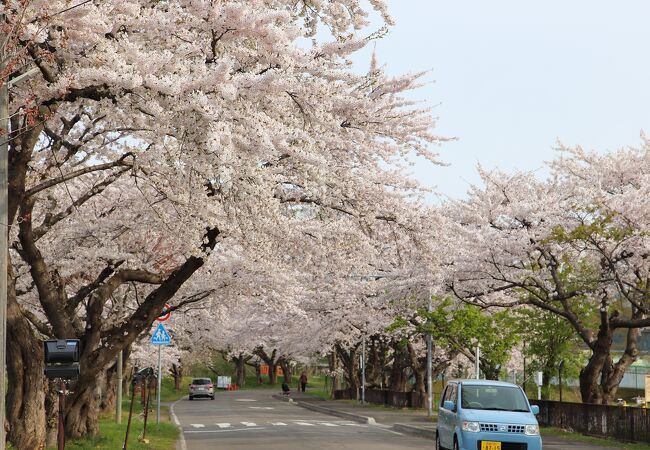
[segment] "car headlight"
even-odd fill
[[[474,422],[464,421],[462,423],[462,431],[469,432],[477,433],[480,432],[480,426],[478,422]]]
[[[539,426],[537,425],[526,425],[525,428],[525,434],[527,435],[536,436],[534,435],[539,435]]]

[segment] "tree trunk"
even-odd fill
[[[269,385],[273,385],[277,384],[277,368],[278,366],[276,362],[272,362],[274,363],[269,364]]]
[[[45,395],[45,405],[46,427],[46,448],[53,448],[57,446],[58,424],[58,408],[59,404],[58,387],[54,382],[50,381],[48,383]]]
[[[256,375],[256,379],[258,384],[260,384],[262,383],[261,366],[259,362],[255,365]]]
[[[393,345],[394,352],[390,380],[390,390],[398,392],[406,392],[407,390],[406,386],[408,381],[406,374],[406,369],[409,365],[408,360],[408,354],[399,342],[398,342]]]
[[[117,360],[116,363],[98,376],[98,390],[100,397],[99,407],[101,412],[106,412],[115,411],[116,407],[117,395]]]
[[[9,260],[8,269],[7,331],[6,339],[8,387],[6,401],[6,410],[9,427],[7,438],[17,450],[32,450],[44,448],[46,439],[45,395],[44,358],[42,343],[35,335],[31,325],[22,313],[15,294],[15,285],[12,264]]]
[[[336,346],[336,350],[345,370],[344,375],[348,388],[357,393],[361,384],[360,379],[358,349],[359,345],[346,350],[338,344]]]
[[[410,365],[414,375],[415,379],[415,385],[414,387],[417,392],[422,393],[426,393],[426,365],[427,359],[425,354],[424,359],[418,355],[414,347],[410,341],[409,341],[407,345],[408,353],[410,361]]]
[[[615,364],[610,353],[613,337],[613,330],[606,324],[601,324],[597,339],[592,348],[592,355],[587,364],[580,372],[580,390],[583,403],[602,404],[609,404],[614,401],[618,388],[626,370],[638,357],[637,341],[640,330],[634,328],[628,329],[626,347],[625,351]]]
[[[172,364],[171,372],[174,379],[174,385],[175,391],[179,392],[181,390],[182,386],[183,369],[182,366],[176,364]]]
[[[78,438],[87,435],[95,436],[99,430],[98,420],[99,404],[100,397],[98,391],[97,381],[95,377],[84,376],[82,373],[73,394],[66,399],[66,435],[73,438]]]
[[[374,336],[369,339],[368,358],[366,366],[366,386],[370,388],[383,389],[386,385],[386,370],[385,370],[387,363],[387,347],[381,338],[377,336]]]
[[[269,380],[269,384],[273,385],[277,384],[277,373],[278,359],[276,358],[277,354],[277,349],[274,349],[270,356],[265,352],[263,348],[259,348],[254,351],[269,367],[269,374],[268,372]]]
[[[332,389],[333,391],[341,389],[341,381],[338,372],[339,367],[339,363],[336,350],[328,354],[328,360],[330,372],[334,374],[332,378]]]
[[[253,356],[248,356],[241,352],[238,356],[232,358],[235,363],[236,381],[238,387],[245,387],[246,379],[246,366],[248,362]]]
[[[292,381],[292,375],[291,368],[288,361],[284,358],[281,358],[279,362],[281,368],[282,368],[284,380],[285,383],[290,384]]]

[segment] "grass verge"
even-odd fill
[[[161,423],[157,426],[155,406],[149,413],[146,438],[148,443],[140,442],[139,437],[143,435],[144,421],[141,413],[142,409],[136,399],[137,405],[134,405],[134,411],[129,435],[128,450],[175,450],[179,431],[174,424],[170,423],[168,407],[161,407]],[[121,449],[124,441],[128,419],[128,410],[129,404],[127,400],[123,404],[122,424],[116,424],[114,414],[106,414],[101,416],[99,422],[100,432],[97,436],[74,440],[66,440],[66,449],[73,450],[112,450]]]
[[[608,438],[601,438],[579,434],[555,428],[543,427],[541,430],[542,439],[546,436],[552,436],[561,438],[570,441],[586,443],[606,447],[614,447],[623,450],[650,450],[650,445],[642,443],[627,443]]]

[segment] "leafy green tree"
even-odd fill
[[[483,310],[473,305],[455,303],[450,299],[446,298],[436,302],[437,306],[430,312],[425,309],[418,310],[417,315],[409,320],[404,318],[398,318],[388,330],[394,330],[408,326],[414,326],[418,334],[431,333],[434,344],[438,349],[444,349],[452,355],[462,354],[475,364],[475,355],[474,350],[478,342],[481,347],[480,369],[488,379],[497,379],[501,368],[509,360],[511,351],[519,340],[518,328],[512,314],[507,310]]]
[[[585,357],[580,347],[581,341],[573,326],[560,316],[540,309],[532,308],[520,308],[515,314],[520,334],[524,340],[524,356],[531,362],[528,366],[530,373],[539,371],[543,372],[542,385],[542,394],[545,399],[549,398],[549,388],[551,379],[557,376],[560,362],[564,360],[563,373],[563,379],[574,379],[578,377],[580,368],[583,366]]]

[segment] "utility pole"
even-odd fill
[[[559,381],[559,401],[561,402],[563,401],[562,392],[562,374],[564,366],[564,360],[561,360],[558,367]]]
[[[432,339],[431,330],[427,330],[426,340],[427,348],[427,399],[428,415],[429,417],[433,416],[433,393],[432,370]],[[429,291],[428,306],[428,312],[431,313],[432,311],[432,295]],[[430,318],[428,321],[429,327],[431,326]]]
[[[476,349],[475,362],[475,377],[477,380],[480,379],[480,343],[477,343]]]
[[[4,43],[0,42],[0,450],[4,450],[6,437],[4,428],[6,407],[5,402],[7,381],[6,376],[6,343],[7,327],[6,316],[7,310],[8,272],[8,175],[8,158],[10,125],[8,107],[9,100],[8,91],[9,86],[17,84],[37,74],[40,69],[34,68],[10,81],[2,78],[6,67],[5,56],[3,52]],[[4,15],[0,15],[0,23],[4,22]]]
[[[4,43],[0,48],[0,242],[0,340],[0,450],[5,450],[5,419],[6,373],[6,328],[8,260],[8,153],[9,131],[8,96],[7,82],[2,78],[5,70],[5,56],[3,51]],[[4,15],[0,15],[0,23],[4,23]]]
[[[362,405],[365,405],[365,383],[366,385],[365,369],[366,363],[365,365],[366,359],[365,350],[365,335],[363,335],[362,344],[361,368],[362,370],[362,390],[361,401]]]

